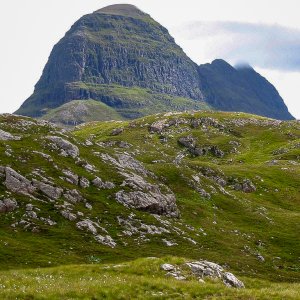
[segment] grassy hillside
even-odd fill
[[[299,224],[300,208],[299,180],[300,170],[300,125],[298,121],[282,122],[240,113],[194,112],[159,114],[132,121],[94,122],[79,126],[69,133],[46,122],[8,115],[1,116],[0,127],[6,134],[0,132],[1,142],[0,173],[1,200],[14,198],[18,205],[10,212],[2,212],[0,222],[1,246],[0,251],[1,291],[3,298],[15,299],[17,295],[26,299],[66,299],[78,297],[84,299],[119,296],[119,299],[134,297],[134,289],[139,285],[138,296],[146,295],[150,299],[162,292],[161,299],[203,296],[221,299],[298,299],[300,264]],[[175,264],[180,261],[205,259],[221,264],[244,281],[246,289],[239,291],[223,287],[219,283],[209,282],[203,286],[194,279],[176,283],[159,271],[160,259],[150,264],[147,259],[133,260],[154,256]],[[8,166],[29,181],[19,179],[23,190],[14,189]],[[63,276],[65,285],[56,290],[51,276]],[[104,266],[112,263],[121,265],[122,272],[112,273]],[[92,272],[96,276],[80,290],[80,280],[85,283]],[[39,277],[48,289],[36,291]],[[110,277],[107,282],[99,285],[97,278]],[[97,266],[60,266],[77,264],[97,264]],[[60,144],[58,137],[72,144]],[[150,203],[145,203],[139,198],[140,194]],[[82,225],[87,219],[92,227]],[[15,276],[21,279],[13,286]],[[96,176],[101,178],[101,183],[95,181]]]

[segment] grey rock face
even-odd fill
[[[33,186],[39,190],[44,194],[50,198],[53,199],[57,200],[58,199],[62,196],[63,190],[62,188],[51,186],[53,185],[48,184],[35,180],[33,180]]]
[[[70,221],[75,221],[77,218],[77,216],[69,211],[67,210],[63,210],[62,212],[61,210],[61,215],[66,219]]]
[[[247,179],[246,179],[241,183],[239,183],[235,184],[234,189],[240,191],[242,191],[246,193],[251,193],[256,191],[256,187],[255,186],[252,182],[251,180]]]
[[[0,129],[0,140],[3,141],[15,140],[19,140],[22,138],[18,136],[13,136],[11,133],[4,131]]]
[[[112,136],[116,136],[120,134],[124,131],[124,128],[116,128],[112,130],[111,134]]]
[[[76,226],[78,229],[87,231],[95,235],[97,234],[97,228],[96,230],[97,225],[96,223],[91,221],[92,220],[87,219],[82,221],[81,221],[77,223],[76,222]]]
[[[111,189],[115,188],[115,184],[111,182],[103,182],[101,178],[97,177],[92,181],[92,183],[93,185],[101,189]]]
[[[62,171],[65,176],[66,176],[66,180],[71,183],[75,185],[78,185],[79,178],[78,175],[75,174],[69,170],[64,170]]]
[[[75,189],[71,190],[70,190],[63,194],[64,197],[69,201],[74,204],[75,204],[84,200],[80,193]]]
[[[26,195],[29,195],[35,192],[36,188],[32,185],[30,181],[9,167],[5,167],[5,174],[6,178],[4,184],[7,188],[8,189],[13,192]]]
[[[170,264],[169,264],[165,263],[167,264],[163,264],[159,267],[163,270],[166,271],[171,271],[175,270],[175,266]]]
[[[56,136],[47,136],[46,138],[52,142],[53,142],[57,149],[60,150],[61,150],[61,154],[65,154],[66,156],[70,156],[74,158],[76,158],[79,154],[79,148],[75,145],[68,141],[60,137]]]
[[[219,265],[215,263],[207,261],[197,261],[193,262],[187,263],[186,264],[196,276],[201,278],[202,280],[204,277],[217,278],[218,278],[222,280],[226,286],[231,287],[240,288],[244,288],[244,284],[231,273],[227,272],[225,272],[223,268]]]
[[[243,282],[236,278],[232,273],[226,272],[224,273],[223,274],[223,281],[226,286],[231,287],[239,288],[243,288],[245,287]]]
[[[155,132],[159,133],[163,131],[163,129],[169,126],[166,119],[162,120],[160,120],[155,122],[151,124],[149,130],[151,130],[149,131],[153,133]]]
[[[80,187],[84,188],[88,188],[90,185],[90,183],[88,179],[83,177],[82,176],[79,180],[79,183]]]
[[[17,202],[16,200],[11,198],[6,198],[8,199],[0,200],[0,213],[5,213],[14,211],[18,206]]]
[[[115,248],[117,244],[109,235],[104,236],[100,235],[96,235],[95,238],[96,241],[104,245],[106,245],[112,248]]]

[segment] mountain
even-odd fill
[[[294,118],[289,112],[283,100],[273,85],[270,83],[250,66],[242,66],[235,68],[223,60],[218,59],[209,64],[199,65],[199,72],[202,90],[206,102],[212,107],[217,110],[228,111],[238,111],[251,113],[276,119],[289,120]]]
[[[279,119],[292,119],[282,99],[273,86],[251,68],[235,69],[224,61],[218,59],[211,64],[197,66],[175,42],[166,29],[148,15],[132,5],[121,4],[109,6],[84,16],[77,21],[53,49],[40,79],[37,83],[33,94],[22,105],[16,114],[34,117],[41,117],[65,125],[76,125],[87,120],[130,119],[161,112],[211,109],[248,112]],[[86,117],[78,116],[73,111],[81,112],[83,105]],[[91,106],[86,100],[99,102]],[[67,111],[71,107],[71,112]]]
[[[300,196],[299,187],[300,165],[300,130],[298,121],[283,122],[241,113],[207,112],[157,114],[132,121],[109,121],[84,124],[67,131],[45,121],[11,115],[0,115],[0,224],[1,244],[0,251],[1,299],[153,299],[162,296],[166,299],[218,298],[223,299],[299,299],[299,238]],[[245,289],[238,290],[226,288],[222,281],[230,285],[235,277],[225,274],[225,269],[245,283]],[[205,278],[199,282],[202,267],[216,280]],[[160,269],[164,262],[176,267],[164,266]],[[166,277],[167,269],[172,271]]]
[[[78,20],[54,48],[45,67],[42,75],[35,87],[34,93],[21,107],[16,113],[36,117],[42,116],[51,109],[56,108],[70,101],[91,99],[99,101],[104,105],[112,108],[124,118],[133,118],[147,114],[143,110],[148,110],[152,113],[162,111],[192,109],[200,109],[207,106],[202,102],[202,94],[199,88],[199,81],[196,64],[190,60],[169,34],[167,30],[146,14],[131,5],[114,5],[99,10]]]

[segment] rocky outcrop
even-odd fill
[[[16,200],[12,198],[8,198],[6,199],[0,200],[0,213],[5,213],[14,211],[18,206],[18,204]]]
[[[98,188],[101,189],[111,189],[115,188],[115,184],[111,182],[103,182],[101,178],[97,177],[93,180],[92,179],[92,184]]]
[[[127,207],[134,208],[156,214],[167,215],[173,217],[178,217],[179,213],[176,204],[176,198],[174,194],[169,190],[167,193],[163,193],[158,185],[148,183],[144,178],[138,175],[134,174],[130,174],[122,173],[126,178],[122,185],[127,186],[133,189],[135,191],[129,192],[123,190],[116,193],[116,200],[120,203]]]
[[[32,185],[31,181],[30,181],[20,174],[16,172],[16,171],[9,167],[5,167],[5,180],[4,184],[8,190],[20,194],[29,195],[33,194],[36,190],[36,188]]]
[[[186,264],[196,276],[202,278],[202,279],[206,277],[213,278],[217,278],[222,280],[226,286],[238,288],[244,288],[244,283],[239,280],[231,273],[227,272],[224,271],[223,267],[215,263],[207,261],[196,261],[194,262],[186,263]]]
[[[5,141],[16,140],[20,140],[21,138],[22,137],[12,135],[11,133],[5,131],[0,129],[0,141]]]
[[[70,156],[74,158],[76,158],[79,154],[79,150],[77,146],[66,140],[60,137],[56,136],[47,136],[46,138],[53,143],[52,144],[52,145],[55,150],[59,150],[61,155],[64,156]]]
[[[52,199],[58,200],[56,199],[58,199],[62,196],[63,190],[62,188],[52,186],[52,185],[41,182],[34,179],[33,180],[33,186],[39,190],[45,195]]]

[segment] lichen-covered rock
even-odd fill
[[[80,177],[79,182],[79,186],[83,188],[88,188],[90,185],[90,183],[88,179],[84,177]]]
[[[115,184],[111,182],[103,182],[101,178],[97,177],[92,181],[92,184],[98,188],[103,189],[111,189],[115,188]]]
[[[222,278],[225,285],[229,287],[242,288],[244,288],[245,287],[243,282],[236,278],[232,273],[226,272],[224,274],[223,272]]]
[[[64,170],[62,171],[65,176],[66,176],[66,180],[71,183],[75,185],[78,185],[79,178],[80,177],[69,170]]]
[[[160,120],[155,122],[151,124],[149,128],[150,132],[155,133],[153,132],[157,132],[159,133],[163,131],[163,129],[168,127],[169,126],[167,122],[167,119],[162,119],[164,120]]]
[[[79,154],[79,148],[75,145],[68,141],[60,137],[56,136],[47,136],[46,138],[51,141],[55,145],[58,150],[60,150],[62,155],[66,156],[70,156],[74,158],[78,156]]]
[[[124,129],[124,128],[119,127],[121,128],[116,128],[112,130],[111,135],[112,136],[116,136],[122,133],[123,133]]]
[[[0,129],[0,141],[18,140],[22,139],[20,138],[22,137],[12,135],[11,133],[4,131]]]
[[[52,185],[41,182],[34,179],[33,180],[33,186],[39,190],[44,194],[50,198],[56,200],[60,198],[62,196],[63,190],[62,188],[52,186]]]
[[[246,193],[251,193],[256,191],[256,187],[250,179],[244,179],[242,183],[237,183],[234,185],[234,189],[238,191],[242,191]]]
[[[239,280],[231,273],[227,272],[224,271],[223,267],[215,263],[207,261],[196,261],[194,262],[185,263],[191,270],[193,274],[202,279],[206,277],[215,278],[221,279],[223,281],[226,286],[231,287],[240,288],[244,288],[244,283]]]
[[[106,245],[112,248],[115,248],[117,244],[109,235],[104,236],[100,235],[96,235],[95,238],[96,241],[104,245]]]
[[[8,198],[6,199],[0,200],[0,213],[5,213],[14,211],[18,206],[18,204],[16,200],[12,198]]]
[[[34,193],[37,189],[32,185],[31,181],[30,181],[20,174],[11,168],[6,166],[5,171],[5,180],[4,184],[6,188],[13,192],[26,195],[30,195]]]
[[[75,189],[71,190],[69,190],[62,195],[69,201],[74,204],[76,204],[76,203],[84,201],[84,199],[80,193],[80,192]]]
[[[62,212],[61,210],[61,215],[66,219],[70,221],[75,221],[77,218],[77,216],[73,213],[68,210],[63,210]]]
[[[97,228],[96,228],[97,226],[98,228],[97,223],[96,223],[88,219],[86,219],[84,220],[77,223],[76,222],[76,226],[78,229],[87,231],[95,235],[97,234]]]

